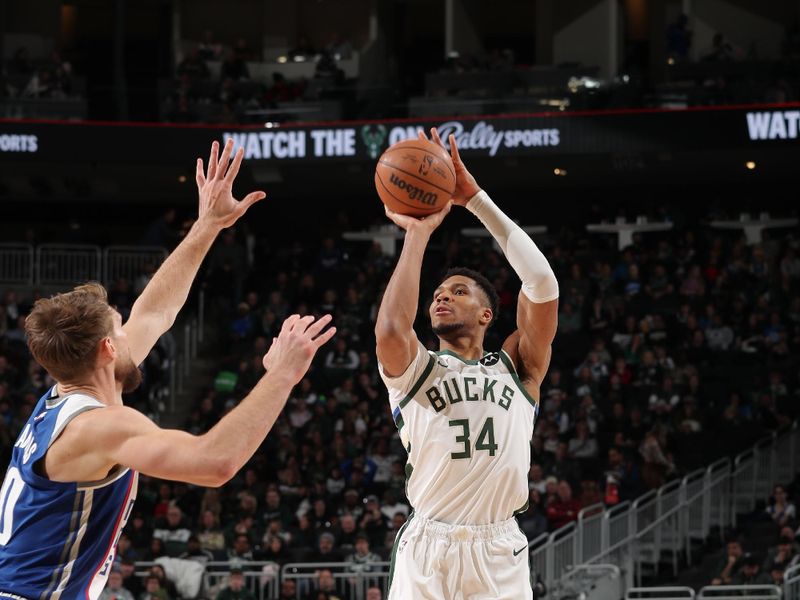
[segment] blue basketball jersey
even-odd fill
[[[29,600],[52,600],[97,599],[105,585],[113,562],[119,537],[126,523],[136,496],[138,473],[118,466],[104,480],[84,483],[62,483],[49,480],[38,473],[35,466],[71,420],[87,410],[102,409],[105,405],[93,398],[78,394],[59,397],[55,387],[40,399],[14,446],[10,463],[0,491],[0,598],[23,598]]]

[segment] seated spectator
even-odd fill
[[[748,553],[743,556],[742,566],[738,573],[732,578],[731,585],[763,585],[772,583],[770,575],[761,570],[761,565],[762,561],[754,554]]]
[[[620,448],[613,447],[608,450],[608,458],[605,469],[605,489],[604,500],[606,504],[613,505],[623,501],[633,501],[641,492],[638,470],[633,462],[627,459]]]
[[[788,498],[785,488],[781,485],[775,485],[770,505],[766,509],[767,514],[778,526],[782,527],[791,521],[793,523],[796,516],[796,509],[794,504]]]
[[[323,597],[326,600],[343,600],[337,588],[337,583],[330,569],[324,568],[316,571],[316,579],[313,591],[306,596],[307,600],[318,600]]]
[[[179,598],[175,584],[167,577],[163,566],[157,564],[150,567],[149,575],[157,578],[159,583],[159,588],[164,590],[167,598],[171,599],[175,599]]]
[[[578,465],[574,459],[568,456],[568,444],[565,442],[558,442],[553,459],[546,465],[546,471],[561,480],[566,480],[573,484],[578,482],[580,477],[580,471]]]
[[[544,494],[535,489],[530,489],[529,500],[528,506],[525,511],[517,515],[519,521],[520,527],[529,540],[533,540],[548,530],[548,522],[542,502]]]
[[[187,540],[186,550],[177,557],[186,560],[192,560],[201,564],[205,565],[206,563],[214,560],[214,556],[212,552],[203,548],[197,536],[193,535]]]
[[[738,575],[743,563],[743,557],[744,555],[741,544],[738,540],[730,540],[727,544],[723,555],[719,565],[714,571],[715,575],[711,581],[711,585],[730,585],[734,577]]]
[[[331,563],[341,561],[342,556],[339,550],[335,548],[335,538],[333,534],[329,532],[324,532],[319,535],[316,549],[308,556],[308,562]]]
[[[145,578],[144,589],[137,600],[173,600],[173,597],[169,595],[167,591],[161,585],[161,583],[158,577],[153,575],[149,575]]]
[[[768,553],[762,568],[765,573],[770,573],[775,570],[783,572],[798,563],[800,556],[794,546],[794,541],[792,537],[782,535],[778,540],[777,546],[769,549]]]
[[[541,465],[532,462],[529,472],[529,489],[534,490],[543,495],[546,490],[546,483]]]
[[[551,531],[559,529],[568,523],[577,519],[578,514],[582,507],[580,502],[572,498],[572,489],[569,482],[565,480],[561,480],[558,484],[556,499],[552,502],[548,503],[546,511],[549,526]]]
[[[230,569],[227,586],[216,595],[216,600],[256,600],[255,595],[249,590],[245,588],[245,578],[241,568],[235,567]]]
[[[597,457],[598,451],[597,439],[590,435],[588,426],[585,421],[580,421],[576,424],[575,435],[569,442],[568,449],[568,454],[571,458],[578,459],[593,459]]]
[[[202,514],[200,529],[197,536],[202,549],[214,552],[218,552],[224,550],[225,546],[225,539],[224,534],[219,525],[219,520],[216,514],[210,510],[205,510]]]
[[[369,538],[365,533],[361,532],[356,535],[355,539],[354,552],[345,558],[345,562],[349,562],[348,571],[362,575],[381,570],[374,564],[382,561],[380,556],[370,550],[370,545]],[[350,579],[351,585],[355,585],[357,579]]]
[[[159,519],[153,532],[153,537],[162,540],[167,554],[174,557],[186,551],[191,532],[180,508],[176,505],[171,505],[167,510],[166,517]]]
[[[647,433],[639,447],[639,451],[643,459],[642,472],[642,478],[646,489],[656,489],[662,486],[666,480],[667,476],[672,474],[675,470],[675,466],[669,455],[665,454],[662,448],[657,435],[652,431]]]
[[[240,533],[235,536],[232,547],[228,548],[228,560],[251,561],[253,560],[252,548],[250,538],[246,533]]]
[[[123,586],[123,577],[121,571],[114,569],[109,575],[107,583],[99,598],[101,600],[135,600],[134,594]]]

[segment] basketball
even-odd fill
[[[379,195],[384,204],[397,213],[417,217],[421,217],[440,211],[451,198],[455,188],[455,175],[453,163],[447,152],[440,146],[432,142],[414,139],[396,143],[387,149],[379,159],[375,174],[375,184]]]

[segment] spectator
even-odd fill
[[[135,600],[134,594],[123,586],[123,577],[121,571],[113,569],[109,575],[109,576],[106,586],[100,596],[100,600]]]
[[[770,575],[761,570],[761,560],[753,554],[748,553],[744,555],[741,568],[737,574],[732,578],[732,585],[769,585],[772,581]]]
[[[796,509],[794,504],[788,498],[785,488],[781,485],[776,485],[773,491],[772,500],[766,511],[767,515],[781,528],[788,523],[793,522],[796,517]]]
[[[559,529],[568,523],[577,519],[578,514],[581,509],[581,502],[572,498],[572,489],[569,482],[565,480],[558,481],[557,496],[555,501],[548,503],[546,511],[549,526],[551,531]]]
[[[381,562],[381,557],[370,550],[370,545],[369,538],[365,533],[361,532],[356,535],[355,539],[354,552],[346,557],[345,561],[349,563],[348,570],[353,573],[359,574],[363,576],[370,573],[379,571],[379,567],[375,564]],[[351,585],[355,585],[357,580],[354,578],[350,579]],[[371,581],[368,577],[367,582]]]
[[[597,457],[598,451],[597,439],[590,435],[588,426],[585,421],[580,421],[576,424],[575,433],[575,437],[569,440],[568,453],[571,458],[580,459],[593,459]]]
[[[178,558],[194,561],[204,565],[209,562],[214,560],[214,556],[212,552],[203,548],[197,536],[193,535],[187,540],[186,551],[179,555]]]
[[[245,588],[245,579],[244,574],[241,568],[234,567],[229,571],[228,585],[217,594],[216,600],[256,600],[255,595],[249,590]]]
[[[798,563],[800,557],[794,545],[794,541],[792,537],[781,535],[778,540],[776,547],[769,549],[768,554],[764,562],[762,569],[765,573],[771,573],[776,570],[782,572]]]
[[[741,544],[738,540],[731,540],[727,543],[725,551],[720,564],[715,571],[716,575],[711,582],[712,585],[730,585],[733,580],[738,574],[743,564],[744,556]]]
[[[178,506],[173,504],[167,510],[165,518],[159,519],[156,523],[156,527],[153,532],[153,537],[161,540],[164,544],[165,552],[170,556],[178,556],[187,550],[187,545],[188,541],[191,536],[191,532],[184,518],[181,510]]]
[[[321,596],[328,600],[342,600],[337,589],[336,581],[330,569],[325,568],[317,571],[316,574],[317,579],[315,583],[315,589],[307,596],[308,600],[318,600]]]
[[[153,575],[148,575],[145,579],[144,587],[145,587],[144,591],[139,595],[139,600],[173,600],[172,598],[162,586],[158,577]]]

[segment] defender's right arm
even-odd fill
[[[452,205],[452,200],[440,211],[421,219],[395,213],[386,207],[386,215],[400,227],[407,230],[401,254],[392,276],[384,293],[376,321],[375,331],[377,346],[377,356],[386,376],[396,377],[404,373],[417,354],[418,339],[413,329],[414,321],[418,310],[420,274],[424,253],[431,235],[449,212]]]
[[[330,315],[313,322],[315,318],[293,315],[287,319],[264,360],[267,372],[244,400],[205,434],[197,436],[181,431],[162,429],[136,410],[123,406],[111,406],[104,409],[91,410],[76,417],[64,433],[71,437],[70,444],[77,444],[76,455],[83,451],[81,470],[85,472],[103,471],[119,464],[154,477],[214,487],[224,484],[248,461],[262,443],[284,406],[291,390],[305,374],[317,350],[335,334],[335,327],[321,333],[330,322]]]

